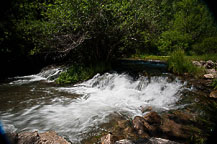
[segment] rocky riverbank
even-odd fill
[[[214,62],[210,60],[206,61],[192,61],[192,63],[196,66],[203,68],[205,72],[204,77],[205,78],[210,79],[217,78],[217,70],[216,72],[217,66],[217,62]]]
[[[48,131],[48,132],[41,133],[35,132],[27,132],[13,133],[7,134],[7,136],[10,142],[10,144],[70,144],[70,143],[66,141],[63,137],[58,136],[56,132],[52,131]]]

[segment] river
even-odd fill
[[[91,79],[87,81],[73,85],[61,86],[55,84],[54,80],[63,69],[59,67],[51,67],[41,71],[39,74],[11,78],[0,85],[0,118],[7,132],[34,131],[45,132],[43,131],[53,130],[73,143],[81,143],[81,141],[102,132],[108,130],[102,125],[112,123],[112,121],[119,118],[124,119],[132,119],[136,116],[141,116],[145,114],[142,109],[151,106],[153,110],[160,113],[169,110],[181,108],[191,104],[191,102],[182,103],[183,97],[186,97],[186,93],[193,91],[193,86],[189,86],[187,82],[180,79],[168,73],[163,73],[159,75],[149,77],[141,75],[137,77],[134,77],[124,72],[118,72],[114,71],[101,74],[97,74]]]

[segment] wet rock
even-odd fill
[[[41,133],[39,135],[40,138],[37,144],[71,144],[68,142],[63,138],[57,135],[56,132],[52,131],[47,132]]]
[[[141,135],[145,133],[145,131],[149,129],[150,127],[150,125],[146,122],[144,118],[139,116],[136,116],[133,121],[134,130],[135,128],[140,136]]]
[[[143,134],[145,132],[144,129],[144,120],[145,122],[144,118],[140,117],[141,116],[136,116],[133,121],[133,125],[134,127],[138,132],[138,134]]]
[[[18,143],[16,144],[31,144],[29,143],[33,144],[37,144],[37,142],[38,142],[40,138],[38,132],[22,132],[18,134],[17,139]]]
[[[125,139],[117,141],[116,140],[115,144],[134,144],[131,140]]]
[[[173,111],[171,114],[167,114],[168,118],[175,121],[175,122],[185,124],[193,124],[191,123],[195,121],[195,115],[191,114],[191,113],[178,110]]]
[[[157,138],[153,137],[150,139],[149,140],[146,144],[181,144],[179,143],[165,139],[161,138]]]
[[[210,97],[213,98],[217,98],[217,91],[213,91],[210,93]]]
[[[141,135],[145,135],[144,138],[145,136],[148,137],[147,133],[153,135],[155,133],[156,129],[157,128],[153,126],[148,123],[143,117],[137,116],[136,116],[133,121],[134,130],[135,129],[136,129],[138,134]]]
[[[117,142],[117,137],[116,137],[111,134],[107,134],[107,135],[102,137],[101,139],[101,143],[104,144],[115,144],[116,140]]]
[[[144,116],[145,121],[146,121],[150,124],[160,124],[161,122],[161,117],[157,114],[159,113],[152,111],[154,112],[150,112]]]
[[[150,111],[152,111],[152,107],[151,106],[145,107],[141,106],[140,109],[141,107],[141,112],[144,113]]]
[[[13,132],[14,133],[7,133],[6,135],[10,143],[11,144],[17,144],[18,138],[17,140],[18,134]]]
[[[11,142],[11,144],[71,144],[65,140],[65,139],[57,135],[56,132],[52,131],[50,131],[48,132],[40,133],[40,134],[37,132],[22,132],[17,134],[13,133],[9,134],[9,138]]]
[[[168,137],[174,138],[185,139],[189,138],[189,134],[188,136],[183,129],[182,125],[177,123],[174,121],[167,118],[164,118],[161,126],[160,127],[161,132],[162,130],[163,135],[167,136]]]
[[[121,120],[119,121],[118,122],[118,126],[119,128],[123,128],[123,129],[127,127],[129,125],[127,120]]]
[[[205,73],[204,78],[209,79],[214,79],[214,75],[212,74],[206,74]]]

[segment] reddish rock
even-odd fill
[[[210,97],[213,98],[217,98],[217,91],[214,91],[210,93]]]
[[[190,136],[188,135],[187,135],[183,129],[182,125],[177,123],[172,120],[165,118],[164,118],[161,126],[160,127],[161,132],[162,130],[163,135],[164,135],[168,137],[177,138],[186,139]]]
[[[101,143],[104,144],[115,144],[115,141],[117,141],[117,137],[116,137],[111,134],[107,134],[107,135],[102,137],[101,139]]]
[[[37,143],[40,138],[38,132],[22,132],[18,134],[17,140],[18,140],[17,144],[31,144],[29,143],[33,144],[37,144]]]
[[[152,111],[154,112],[150,112],[144,116],[145,121],[146,121],[150,124],[160,124],[161,122],[161,117],[157,114],[159,113]]]
[[[63,138],[57,135],[56,132],[52,131],[47,131],[49,132],[40,133],[40,134],[37,132],[23,132],[16,134],[12,134],[12,138],[10,133],[10,140],[12,143],[13,144],[13,142],[17,144],[71,144],[68,142]]]
[[[133,121],[133,125],[136,130],[138,131],[138,135],[139,133],[140,135],[144,133],[145,132],[144,123],[145,121],[143,117],[137,116],[136,116]]]
[[[47,131],[49,132],[40,133],[39,136],[40,138],[37,144],[71,144],[68,142],[63,138],[57,135],[56,132],[52,131]]]
[[[137,130],[137,133],[140,135],[145,135],[146,137],[148,136],[147,133],[151,134],[155,133],[156,127],[153,126],[148,123],[143,117],[137,116],[136,116],[133,121],[133,125],[135,130]]]

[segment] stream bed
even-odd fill
[[[108,130],[103,125],[107,124],[107,128],[116,119],[132,119],[136,116],[142,116],[145,114],[142,110],[143,108],[150,107],[155,111],[159,113],[175,109],[179,109],[191,105],[192,101],[185,100],[186,97],[192,97],[191,92],[195,91],[193,86],[189,85],[187,81],[184,81],[173,75],[168,73],[163,73],[159,75],[149,77],[140,75],[135,78],[127,73],[121,72],[109,72],[102,74],[97,74],[91,79],[87,81],[73,85],[61,86],[55,84],[54,80],[58,74],[62,71],[62,68],[49,68],[35,75],[24,76],[11,78],[7,82],[0,84],[0,119],[3,124],[4,128],[7,132],[36,131],[42,132],[50,130],[56,131],[59,135],[64,137],[72,143],[81,143],[83,140]]]

